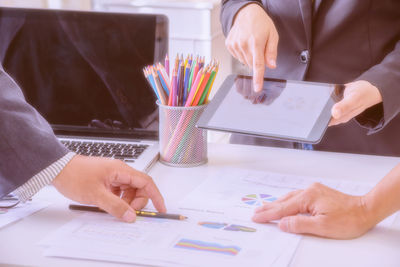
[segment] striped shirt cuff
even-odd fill
[[[55,162],[45,169],[41,171],[21,186],[16,189],[13,193],[18,197],[21,202],[25,202],[31,198],[35,194],[47,185],[49,185],[62,170],[67,164],[76,154],[72,152],[69,152],[63,157]]]

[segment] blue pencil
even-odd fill
[[[160,102],[160,97],[157,91],[154,79],[152,76],[150,71],[146,69],[144,69],[145,76],[150,84],[157,97]]]
[[[162,86],[167,95],[168,96],[169,96],[169,92],[168,87],[160,71],[158,70],[157,69],[157,73],[160,79],[161,83]]]
[[[181,78],[181,61],[179,61],[177,76],[177,97],[179,100],[179,90],[181,81],[180,76]],[[178,104],[179,106],[179,103]]]
[[[185,70],[184,85],[183,99],[183,103],[185,103],[187,98],[188,92],[188,88],[190,75],[190,71],[191,67],[189,61],[188,63]]]

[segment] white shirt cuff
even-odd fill
[[[18,197],[21,202],[25,202],[31,198],[35,194],[47,185],[49,185],[62,170],[67,164],[67,163],[77,154],[73,152],[69,152],[63,157],[52,164],[45,169],[41,171],[21,186],[16,189],[13,193]]]

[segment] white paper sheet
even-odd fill
[[[19,205],[13,208],[5,210],[5,213],[1,212],[0,213],[0,228],[4,227],[9,224],[15,222],[36,212],[48,206],[49,204],[48,202],[36,200],[32,200],[34,201],[29,201],[23,204],[19,204]]]
[[[44,241],[41,245],[46,245],[45,256],[52,256],[160,266],[287,266],[291,261],[302,236],[285,233],[279,230],[275,223],[265,224],[256,224],[251,221],[254,209],[264,202],[272,201],[292,190],[305,188],[314,182],[319,182],[347,193],[358,195],[368,192],[373,185],[344,181],[330,180],[240,169],[225,169],[203,183],[183,199],[178,208],[168,212],[186,215],[190,218],[184,221],[168,220],[138,217],[138,221],[133,224],[124,223],[106,214],[88,213],[68,223]],[[394,219],[387,219],[385,224],[391,224]]]
[[[222,169],[219,174],[205,181],[185,198],[180,205],[180,209],[184,211],[191,211],[204,214],[218,214],[235,219],[248,218],[252,216],[256,207],[261,206],[263,202],[270,202],[294,190],[308,188],[313,182],[318,182],[347,194],[356,195],[362,195],[370,191],[374,185],[367,183],[359,183],[350,181],[301,176],[278,173],[256,171],[244,169],[230,169]],[[379,225],[390,226],[393,222],[397,213],[383,220]]]
[[[45,251],[45,256],[56,256],[141,264],[148,264],[158,266],[179,265],[196,266],[270,266],[277,261],[286,247],[297,243],[300,237],[279,232],[270,226],[231,220],[227,221],[222,217],[214,216],[211,221],[194,215],[185,221],[168,220],[147,218],[138,218],[137,223],[131,224],[123,223],[105,214],[86,214],[66,225],[45,242],[50,247]],[[227,224],[219,228],[215,222]]]

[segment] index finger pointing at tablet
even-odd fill
[[[265,70],[264,54],[265,46],[256,43],[253,47],[253,82],[254,90],[255,92],[259,92],[262,90],[264,74]]]

